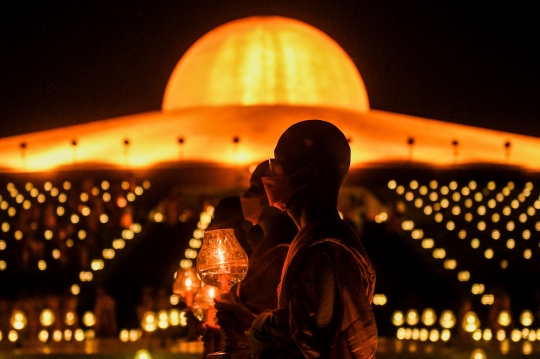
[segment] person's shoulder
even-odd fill
[[[320,256],[327,257],[332,262],[339,264],[346,264],[355,265],[359,262],[370,262],[360,242],[352,242],[345,241],[339,238],[323,238],[313,243],[309,249],[309,257]]]
[[[276,257],[280,258],[278,257],[286,256],[291,245],[287,244],[279,244],[266,249],[266,250],[257,256],[256,261],[262,261],[271,260]]]
[[[328,237],[322,238],[317,240],[312,243],[310,247],[317,250],[326,249],[351,250],[354,250],[355,248],[356,241],[352,240],[347,240],[343,238],[335,237]]]
[[[318,255],[323,255],[330,258],[338,258],[344,255],[348,256],[352,256],[355,250],[355,249],[346,242],[338,238],[324,238],[316,241],[312,243],[308,251],[311,256]]]

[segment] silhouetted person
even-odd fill
[[[156,306],[154,297],[153,292],[153,288],[149,286],[143,286],[141,290],[141,298],[139,303],[136,308],[138,323],[142,323],[144,317],[147,312],[154,311],[156,310]]]
[[[467,297],[463,297],[461,301],[457,314],[456,322],[457,336],[460,341],[470,341],[471,339],[470,333],[466,329],[463,325],[466,315],[473,310],[473,306],[471,298]]]
[[[293,125],[281,136],[275,149],[275,159],[270,160],[269,176],[262,178],[270,204],[286,212],[292,218],[299,230],[290,247],[284,266],[278,292],[278,307],[271,311],[265,311],[256,317],[249,333],[252,358],[373,358],[377,344],[377,331],[371,305],[374,289],[375,275],[363,246],[354,230],[340,218],[337,209],[338,192],[350,165],[350,150],[347,139],[333,124],[317,120],[308,120]],[[236,308],[238,317],[247,317],[247,312],[241,312]]]
[[[53,312],[55,320],[51,327],[54,329],[61,330],[63,326],[64,321],[62,316],[61,307],[61,299],[59,295],[52,293],[50,293],[45,296],[45,307],[49,309]],[[39,313],[35,316],[39,318]]]
[[[534,294],[533,296],[535,304],[534,313],[533,311],[534,319],[534,323],[538,326],[540,322],[540,289],[537,289]]]
[[[268,173],[268,160],[259,165],[253,173],[250,182],[250,187],[241,199],[244,218],[253,224],[248,236],[248,242],[258,244],[249,259],[249,266],[247,274],[243,281],[234,286],[231,291],[234,297],[229,299],[245,307],[252,315],[239,318],[228,311],[225,303],[216,303],[218,323],[225,334],[226,339],[242,341],[240,347],[248,347],[247,339],[244,334],[251,326],[253,319],[253,315],[257,315],[266,310],[274,309],[277,305],[277,289],[280,282],[283,265],[287,255],[290,244],[298,231],[293,221],[284,212],[269,206],[262,181],[262,177]],[[219,308],[224,305],[224,311],[220,312]]]
[[[252,318],[254,314],[258,314],[264,310],[274,308],[277,304],[276,294],[284,261],[288,250],[289,245],[297,232],[296,228],[291,219],[280,211],[269,206],[262,181],[262,177],[268,172],[268,162],[264,161],[256,168],[251,177],[249,188],[240,200],[243,220],[250,222],[252,226],[247,235],[246,244],[254,250],[250,256],[248,273],[242,282],[232,288],[229,299],[241,305],[251,312],[246,322],[235,316],[228,315],[228,312],[218,313],[217,315],[221,328],[225,333],[225,340],[229,343],[235,344],[241,347],[248,347],[247,338],[244,333],[251,327]]]
[[[511,298],[508,292],[500,285],[496,285],[493,290],[494,302],[489,308],[488,315],[488,324],[495,334],[499,329],[504,329],[508,330],[514,327],[515,318],[506,326],[501,325],[498,320],[499,320],[499,316],[502,311],[506,311],[510,316],[512,313]]]
[[[116,303],[112,296],[105,292],[104,288],[97,288],[94,309],[95,319],[95,332],[97,337],[114,337],[117,333],[116,310]]]
[[[283,212],[269,205],[261,178],[268,173],[268,161],[263,161],[253,173],[250,182],[250,187],[241,199],[244,217],[254,224],[247,238],[257,238],[259,239],[248,239],[248,242],[258,243],[250,257],[248,273],[242,282],[238,283],[234,291],[239,302],[253,313],[257,315],[263,311],[277,307],[277,288],[280,282],[282,269],[290,244],[298,231],[293,221]]]
[[[249,246],[247,239],[247,235],[251,226],[252,226],[248,221],[244,220],[239,196],[233,196],[231,197],[227,197],[222,199],[215,208],[214,217],[206,230],[208,231],[212,230],[221,229],[232,228],[238,241],[249,257],[254,249]]]
[[[70,293],[66,293],[63,297],[62,306],[62,318],[66,318],[69,312],[73,314],[73,324],[69,325],[68,326],[66,322],[66,326],[77,328],[79,327],[78,316],[76,315],[78,307],[78,296],[74,295]]]
[[[4,298],[0,298],[0,330],[4,335],[4,333],[8,333],[11,328],[10,322],[11,310],[11,304],[8,300]]]

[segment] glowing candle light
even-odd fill
[[[187,307],[191,308],[193,304],[193,297],[199,288],[200,286],[200,281],[194,268],[189,268],[187,269],[182,269],[178,270],[175,274],[175,281],[173,287],[173,293],[180,297],[185,298]]]
[[[480,322],[475,312],[469,311],[471,312],[466,313],[462,324],[464,329],[468,332],[472,333],[476,331],[480,326]]]
[[[10,321],[12,327],[16,330],[21,330],[26,326],[27,322],[27,317],[25,312],[21,310],[17,310],[12,313],[12,315]]]
[[[207,284],[217,287],[223,292],[228,292],[231,286],[241,281],[247,273],[248,261],[247,255],[238,242],[232,229],[223,229],[204,232],[204,237],[203,244],[197,258],[197,271],[202,281]]]
[[[223,251],[219,248],[218,247],[217,251],[219,259],[220,269],[220,273],[222,274],[220,277],[221,283],[221,287],[220,287],[223,292],[228,292],[230,291],[229,282],[229,278],[227,270],[225,266],[225,262],[224,255]]]
[[[232,286],[244,279],[247,273],[248,265],[248,261],[247,254],[240,245],[237,240],[232,229],[220,229],[218,230],[208,231],[204,232],[203,244],[197,258],[197,271],[202,281],[206,284],[217,287],[222,290],[222,294],[227,294]],[[239,341],[245,340],[245,333],[236,331],[233,333],[228,333],[230,339],[226,344],[226,346],[222,353],[245,352],[245,349],[239,345]],[[208,313],[208,319],[207,324],[213,324],[215,313],[215,308],[212,300]],[[209,295],[214,297],[214,291]]]
[[[209,288],[208,292],[209,296],[212,300],[209,307],[207,317],[207,323],[211,325],[216,325],[215,321],[216,313],[215,304],[214,300],[216,296],[216,293],[214,288]]]
[[[40,322],[43,326],[47,327],[52,325],[55,321],[55,319],[54,312],[51,310],[47,308],[43,310],[42,311],[40,315]]]

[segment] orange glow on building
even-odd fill
[[[366,165],[410,161],[440,166],[458,165],[481,163],[514,165],[530,170],[540,170],[540,139],[519,135],[426,119],[373,110],[365,114],[328,108],[288,106],[229,106],[180,110],[170,113],[153,112],[0,139],[0,151],[3,159],[0,170],[4,172],[39,172],[62,168],[146,168],[157,165],[184,162],[211,163],[226,165],[245,165],[258,162],[273,156],[273,149],[281,133],[293,123],[310,118],[325,119],[337,125],[351,140],[352,166],[357,167]],[[459,142],[459,152],[456,158],[452,144],[456,138]],[[508,140],[512,145],[509,157],[504,145]],[[407,142],[411,136],[415,142],[412,152]],[[22,141],[28,144],[23,153],[20,147]],[[78,138],[77,147],[71,145],[72,138]],[[123,142],[124,138],[131,139],[127,149]],[[183,143],[178,143],[181,136]]]
[[[302,22],[282,17],[250,17],[225,24],[209,32],[200,39],[187,51],[174,70],[166,89],[162,108],[164,112],[199,106],[218,106],[239,105],[244,106],[279,105],[333,107],[365,112],[369,110],[368,98],[363,81],[353,62],[345,52],[335,41],[319,30]]]
[[[446,166],[484,163],[515,166],[534,171],[540,169],[540,139],[536,138],[370,109],[364,84],[351,59],[333,40],[315,28],[295,20],[278,17],[256,17],[234,21],[219,27],[205,35],[190,48],[176,66],[165,91],[162,111],[144,113],[0,139],[1,172],[38,172],[59,169],[110,168],[137,169],[186,163],[208,163],[226,166],[243,166],[259,162],[272,156],[277,139],[286,128],[299,121],[315,118],[327,120],[338,126],[351,141],[352,167],[411,161],[436,166]]]

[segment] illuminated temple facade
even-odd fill
[[[197,41],[182,57],[165,88],[162,110],[0,139],[0,296],[0,341],[14,330],[14,313],[24,312],[27,324],[17,332],[22,336],[37,338],[44,325],[31,318],[49,307],[59,319],[51,327],[60,332],[58,341],[66,340],[65,331],[96,335],[111,335],[95,328],[91,316],[95,307],[97,288],[104,288],[116,302],[117,335],[126,340],[137,340],[144,311],[174,310],[183,306],[171,292],[174,271],[194,265],[203,234],[220,199],[245,191],[253,165],[271,157],[279,135],[293,123],[315,117],[335,123],[351,141],[352,165],[340,197],[340,212],[360,233],[378,274],[374,308],[381,336],[420,341],[446,341],[462,337],[486,340],[534,341],[540,337],[540,184],[540,139],[513,134],[371,109],[364,83],[353,62],[338,44],[315,28],[295,20],[279,17],[255,17],[234,21],[214,29]],[[168,331],[181,336],[182,329]]]

